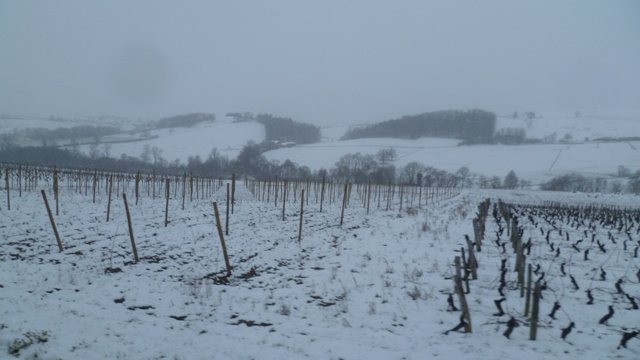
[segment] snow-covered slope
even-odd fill
[[[46,118],[42,117],[26,116],[10,116],[0,114],[0,134],[10,133],[16,130],[20,130],[30,128],[43,128],[48,129],[65,128],[69,128],[77,126],[109,126],[118,127],[125,131],[131,130],[137,125],[141,124],[143,120],[136,120],[110,116],[105,116],[85,118],[62,118],[50,117]]]
[[[225,118],[211,122],[201,123],[192,127],[157,129],[159,130],[139,131],[144,122],[137,120],[132,120],[110,117],[79,119],[62,119],[54,120],[47,118],[37,118],[31,117],[17,118],[5,117],[0,116],[0,134],[10,134],[14,131],[32,128],[43,128],[47,129],[68,128],[79,126],[113,126],[121,129],[122,133],[114,135],[102,136],[98,145],[90,145],[94,138],[77,139],[81,144],[78,149],[85,154],[90,154],[94,146],[99,155],[106,155],[116,158],[126,155],[140,158],[145,149],[157,147],[160,151],[160,156],[171,162],[177,159],[184,164],[191,157],[200,156],[204,161],[215,147],[219,154],[231,158],[235,158],[243,146],[250,141],[259,143],[264,140],[265,134],[263,126],[255,122],[233,123],[231,119]],[[38,146],[42,143],[33,141],[22,143],[25,139],[17,139],[17,145]],[[69,140],[58,141],[58,145],[71,146]]]
[[[624,142],[598,142],[593,139],[605,137],[640,137],[640,117],[627,114],[609,116],[596,112],[587,112],[577,117],[573,114],[552,113],[543,115],[533,120],[529,127],[523,118],[498,117],[496,129],[515,127],[525,129],[529,139],[542,139],[555,133],[557,141],[569,134],[572,141],[565,143],[508,146],[504,145],[484,145],[458,146],[458,140],[423,138],[413,140],[386,138],[339,140],[349,126],[326,127],[322,129],[322,143],[268,151],[265,155],[269,160],[283,161],[288,159],[313,169],[330,168],[345,154],[359,152],[365,154],[374,154],[384,148],[394,148],[398,155],[394,165],[400,167],[414,161],[453,172],[463,166],[478,174],[503,177],[512,169],[523,179],[537,183],[547,180],[551,177],[572,172],[605,177],[616,173],[619,166],[624,166],[634,171],[640,169],[640,141]]]
[[[215,147],[219,153],[232,159],[236,157],[244,145],[250,141],[260,143],[264,138],[264,128],[261,124],[254,122],[234,123],[226,121],[217,121],[210,123],[202,123],[192,127],[155,130],[149,132],[149,139],[143,140],[110,144],[110,156],[119,157],[123,154],[130,156],[140,157],[146,147],[158,147],[161,151],[161,156],[169,161],[180,160],[183,164],[187,162],[188,158],[198,156],[204,161]],[[88,155],[91,145],[84,145],[79,148]],[[103,150],[104,146],[98,149]]]
[[[572,141],[578,142],[608,137],[616,138],[623,137],[640,137],[640,115],[636,113],[595,110],[593,111],[584,111],[577,115],[573,113],[554,112],[541,114],[531,121],[524,120],[522,113],[516,120],[511,117],[498,117],[496,125],[497,129],[512,127],[525,129],[528,139],[541,139],[555,135],[559,140],[569,135]]]

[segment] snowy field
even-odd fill
[[[4,115],[0,115],[0,134],[10,133],[17,130],[21,130],[31,128],[43,128],[48,129],[65,128],[69,128],[77,126],[110,126],[119,127],[125,131],[133,129],[135,125],[141,123],[141,120],[137,120],[114,117],[82,118],[71,118],[57,119],[53,120],[49,118],[28,116],[22,117],[11,117]]]
[[[550,112],[544,113],[529,123],[523,119],[523,114],[517,120],[509,117],[497,117],[496,129],[515,127],[524,128],[529,139],[542,139],[555,133],[558,139],[562,139],[567,134],[571,136],[572,141],[581,142],[587,139],[594,139],[606,137],[640,137],[640,115],[633,112],[596,110],[584,111],[577,117],[574,113],[560,112]]]
[[[523,128],[526,132],[526,137],[530,139],[542,139],[555,133],[558,140],[569,134],[575,142],[583,142],[585,138],[594,139],[605,137],[640,137],[640,114],[636,111],[604,110],[588,110],[582,111],[578,117],[574,112],[561,111],[536,113],[536,118],[530,122],[525,120],[524,112],[519,112],[519,117],[515,119],[511,115],[502,114],[498,115],[496,121],[496,130],[508,128]],[[338,141],[348,130],[350,125],[335,125],[322,128],[323,141]],[[361,126],[367,124],[357,124]]]
[[[145,140],[110,144],[111,156],[118,158],[123,154],[130,156],[140,157],[146,147],[157,147],[162,150],[160,156],[171,162],[177,159],[185,165],[189,157],[199,156],[204,161],[215,147],[219,154],[234,159],[245,145],[250,141],[258,143],[264,140],[264,126],[255,122],[236,123],[216,121],[212,123],[202,123],[193,127],[155,130],[149,131],[150,139]],[[90,145],[83,145],[79,149],[87,155],[90,150]]]
[[[190,157],[200,156],[202,160],[206,159],[215,147],[219,154],[234,159],[249,140],[258,143],[263,141],[265,136],[264,126],[255,122],[232,123],[230,119],[225,118],[211,123],[201,123],[192,127],[151,130],[145,133],[147,138],[143,138],[140,132],[131,133],[125,132],[119,134],[102,137],[97,149],[99,155],[104,155],[107,148],[110,157],[119,158],[123,155],[131,156],[140,158],[146,147],[152,148],[157,146],[161,151],[160,156],[170,162],[178,159],[185,165]],[[124,131],[131,131],[136,125],[141,125],[142,121],[132,120],[125,121],[116,118],[55,121],[42,118],[30,118],[18,119],[0,118],[0,134],[10,133],[15,130],[31,128],[44,128],[48,129],[65,128],[84,125],[101,126],[115,126]],[[79,150],[87,155],[91,152],[92,144],[79,145]],[[94,139],[80,139],[81,142],[91,143]],[[39,142],[28,145],[37,146],[41,145]]]
[[[414,161],[429,166],[453,172],[462,167],[468,167],[472,172],[483,175],[504,177],[510,170],[514,170],[520,178],[537,185],[559,175],[575,172],[588,176],[607,177],[617,174],[618,166],[622,165],[634,171],[640,168],[640,145],[639,141],[614,143],[593,142],[594,139],[606,137],[640,137],[640,116],[631,112],[593,110],[582,112],[579,117],[570,112],[552,112],[540,114],[529,125],[521,113],[518,119],[502,116],[497,118],[496,129],[523,128],[529,139],[542,139],[554,134],[557,141],[569,134],[572,140],[567,144],[511,145],[488,145],[458,146],[460,141],[452,139],[421,138],[413,140],[388,138],[378,138],[347,140],[339,140],[349,129],[349,125],[323,127],[321,143],[274,150],[265,153],[267,159],[283,162],[288,159],[316,170],[322,168],[329,169],[345,154],[357,152],[374,155],[381,149],[394,148],[398,155],[393,165],[400,167]]]
[[[184,211],[179,197],[169,202],[169,227],[164,227],[164,199],[143,197],[135,206],[129,193],[132,220],[140,261],[134,264],[121,196],[113,199],[110,222],[106,222],[107,197],[102,193],[93,205],[90,195],[73,194],[64,185],[60,200],[60,215],[55,217],[65,250],[59,254],[39,192],[13,193],[11,210],[7,210],[3,195],[0,224],[0,358],[43,359],[491,359],[640,359],[640,338],[628,340],[627,348],[617,349],[624,331],[639,330],[640,310],[633,310],[627,298],[615,291],[614,282],[621,278],[624,291],[640,303],[639,259],[632,254],[640,239],[637,220],[621,233],[600,222],[581,227],[572,222],[554,221],[530,212],[520,217],[524,240],[533,239],[528,261],[541,267],[535,278],[545,277],[547,286],[540,304],[538,341],[529,341],[528,318],[523,315],[523,301],[515,287],[514,256],[509,247],[505,253],[497,243],[501,225],[489,214],[482,251],[477,253],[479,280],[471,280],[468,299],[473,327],[473,333],[447,332],[459,323],[460,312],[452,310],[446,300],[453,291],[453,259],[465,245],[464,234],[473,235],[472,222],[480,202],[487,197],[523,204],[541,204],[549,200],[578,204],[604,204],[638,207],[638,197],[513,191],[466,191],[449,199],[429,197],[417,210],[417,198],[404,198],[404,209],[400,210],[397,194],[390,212],[373,199],[369,215],[355,190],[341,227],[339,203],[325,203],[322,214],[313,191],[306,206],[301,244],[297,242],[299,204],[290,195],[284,222],[281,203],[259,201],[240,183],[227,243],[234,275],[225,277],[223,256],[214,226],[211,201],[219,201],[224,222],[224,191],[218,191],[213,198],[188,200]],[[507,261],[504,315],[496,317],[501,258]],[[518,322],[509,339],[502,335],[511,316]],[[611,304],[616,314],[604,324],[597,323]],[[591,249],[588,262],[571,246],[580,239],[578,250]],[[576,327],[562,340],[561,331],[574,321]],[[594,305],[587,305],[586,290],[592,290]],[[603,253],[591,240],[593,236],[606,247]],[[581,288],[575,290],[568,277],[573,276]],[[545,233],[559,250],[551,251]],[[562,307],[550,316],[555,301]],[[606,280],[601,280],[601,268],[607,272]],[[566,275],[559,268],[564,262]]]
[[[429,166],[453,172],[464,166],[469,168],[472,172],[483,175],[504,177],[510,170],[514,170],[520,178],[538,184],[553,177],[571,172],[578,172],[585,175],[602,176],[610,176],[617,173],[618,166],[622,165],[634,171],[640,168],[640,141],[632,142],[569,144],[509,145],[486,145],[458,146],[459,141],[448,139],[422,138],[414,140],[384,138],[337,141],[298,146],[294,148],[284,148],[266,152],[265,156],[270,160],[283,161],[287,159],[308,166],[312,169],[331,168],[345,154],[357,152],[374,155],[382,149],[395,148],[398,157],[394,162],[397,168],[414,161]]]

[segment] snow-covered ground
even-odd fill
[[[17,349],[14,357],[22,359],[320,359],[462,359],[538,359],[542,358],[633,359],[640,357],[640,339],[630,339],[627,349],[617,349],[622,332],[639,328],[640,310],[631,310],[627,299],[616,293],[612,282],[622,277],[624,290],[639,301],[640,285],[636,275],[640,261],[631,254],[639,236],[632,222],[630,246],[625,232],[612,231],[612,242],[604,225],[596,223],[579,249],[587,249],[592,233],[607,246],[607,254],[593,249],[587,262],[555,231],[550,238],[563,251],[557,259],[537,227],[554,228],[534,214],[535,225],[522,216],[523,239],[532,238],[533,246],[527,261],[540,265],[548,285],[541,303],[538,341],[529,341],[528,319],[522,314],[523,301],[514,287],[515,273],[509,271],[503,315],[494,317],[501,257],[507,259],[509,270],[513,267],[513,252],[503,253],[495,243],[498,226],[490,214],[482,252],[477,253],[479,278],[470,282],[469,303],[473,325],[472,334],[444,333],[459,323],[460,312],[450,310],[446,300],[452,291],[453,260],[471,230],[478,203],[487,196],[520,203],[552,201],[638,206],[638,197],[509,191],[470,191],[436,202],[432,194],[416,213],[405,209],[417,206],[417,198],[404,197],[404,209],[400,212],[397,192],[392,211],[386,211],[373,199],[368,215],[355,188],[343,224],[339,227],[340,207],[329,191],[321,214],[314,190],[306,206],[302,242],[297,243],[299,203],[290,194],[284,222],[281,203],[259,201],[240,183],[237,200],[226,239],[234,275],[224,278],[224,263],[214,224],[211,199],[223,204],[223,188],[210,199],[195,199],[182,210],[180,196],[169,201],[169,227],[164,227],[164,199],[143,197],[138,205],[129,204],[140,262],[133,263],[122,197],[113,198],[110,223],[105,221],[107,200],[103,193],[93,205],[90,196],[71,193],[63,182],[59,216],[55,216],[65,250],[59,254],[39,192],[14,193],[10,212],[2,202],[0,233],[0,358],[13,358],[7,351]],[[582,230],[558,221],[554,226],[570,234],[572,243],[583,237]],[[511,315],[520,323],[508,340],[502,334]],[[576,290],[558,268],[562,261],[582,289]],[[597,324],[609,304],[614,306],[616,314],[607,324]],[[576,328],[562,341],[561,329],[574,322]],[[586,305],[585,289],[593,289],[594,305]],[[562,307],[552,320],[549,314],[556,300]],[[607,271],[607,281],[599,280],[599,267]]]
[[[604,109],[598,110],[583,110],[577,117],[574,111],[561,111],[536,113],[536,118],[529,122],[525,120],[524,112],[520,112],[515,120],[511,115],[503,114],[497,115],[496,130],[507,128],[520,128],[525,130],[527,139],[541,139],[556,134],[557,141],[569,134],[574,142],[583,142],[587,138],[591,140],[604,137],[640,137],[640,114],[636,111],[627,111]],[[350,124],[322,127],[323,141],[338,141],[348,131]]]
[[[287,159],[308,166],[312,169],[331,168],[345,154],[359,152],[365,154],[375,154],[381,149],[394,148],[398,156],[394,162],[398,168],[415,161],[425,165],[454,172],[461,167],[468,167],[472,172],[483,175],[504,177],[510,170],[514,170],[520,178],[537,184],[547,180],[551,177],[571,172],[578,172],[586,175],[609,176],[617,173],[618,166],[622,165],[634,171],[640,168],[640,142],[626,142],[604,143],[593,142],[581,144],[547,144],[510,146],[506,145],[486,145],[458,146],[458,140],[423,138],[414,140],[378,138],[380,139],[363,139],[328,142],[274,150],[265,153],[266,159],[282,161]]]
[[[265,136],[264,126],[255,122],[232,123],[230,119],[224,118],[211,123],[201,123],[193,127],[160,129],[147,131],[144,135],[140,132],[131,133],[127,132],[142,124],[142,121],[132,120],[124,121],[118,118],[90,119],[73,119],[61,121],[55,121],[43,118],[23,118],[17,119],[0,117],[0,134],[10,133],[15,130],[30,128],[44,128],[48,129],[65,128],[84,125],[101,126],[113,126],[118,127],[125,132],[119,134],[101,137],[101,142],[96,149],[101,156],[107,153],[112,157],[119,158],[123,155],[131,156],[140,158],[146,147],[158,147],[161,151],[160,156],[171,162],[177,159],[185,164],[189,157],[201,156],[202,161],[206,159],[215,147],[219,154],[233,159],[237,156],[242,148],[250,141],[258,143],[263,141]],[[80,151],[86,154],[91,153],[93,139],[78,139],[83,145],[79,146]],[[39,146],[41,143],[30,143],[29,145]],[[64,141],[59,144],[64,146]]]
[[[334,126],[322,128],[322,143],[273,150],[265,153],[267,159],[281,162],[288,159],[313,169],[332,168],[342,155],[350,153],[374,154],[384,148],[394,148],[398,155],[393,165],[401,167],[413,161],[452,172],[467,166],[472,172],[483,175],[504,177],[510,170],[514,170],[520,178],[538,184],[555,176],[576,172],[589,176],[608,177],[616,174],[619,166],[624,166],[633,171],[640,169],[640,141],[611,143],[593,142],[594,139],[606,137],[640,137],[640,117],[634,112],[594,111],[582,111],[579,115],[561,112],[540,114],[529,125],[521,113],[518,119],[502,116],[497,118],[496,130],[507,128],[521,128],[525,130],[529,139],[543,139],[549,136],[561,141],[568,133],[571,140],[566,144],[506,145],[486,145],[458,146],[459,140],[426,138],[412,140],[387,138],[340,140],[350,126]]]
[[[569,134],[573,142],[583,142],[586,138],[591,140],[606,137],[640,137],[640,115],[636,112],[630,112],[607,110],[584,110],[577,117],[575,113],[561,112],[550,112],[541,114],[531,122],[526,121],[522,113],[516,120],[510,117],[497,117],[496,129],[512,127],[525,129],[528,139],[543,139],[554,134],[559,141]]]
[[[156,147],[162,150],[161,156],[171,162],[178,158],[184,165],[190,157],[200,156],[202,160],[206,159],[214,148],[218,150],[218,154],[234,159],[245,145],[250,141],[258,143],[264,140],[265,135],[264,127],[260,124],[255,122],[233,123],[225,121],[217,121],[210,123],[201,123],[192,127],[155,130],[149,131],[149,139],[137,141],[110,144],[110,153],[112,157],[118,158],[123,154],[130,156],[140,157],[146,147]],[[91,145],[83,145],[79,149],[86,154],[90,153]],[[102,151],[103,145],[97,150]]]
[[[108,126],[119,127],[125,131],[133,129],[137,125],[141,124],[143,120],[137,120],[106,116],[104,117],[82,118],[51,118],[28,116],[9,116],[0,114],[0,134],[10,133],[17,130],[21,130],[29,128],[43,128],[48,129],[65,128],[69,128],[77,126]]]

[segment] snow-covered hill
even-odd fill
[[[14,137],[15,131],[38,128],[43,128],[51,130],[59,128],[70,128],[78,126],[108,126],[120,128],[122,133],[100,137],[100,144],[92,144],[94,138],[78,139],[80,151],[88,155],[93,151],[97,151],[99,155],[107,155],[111,157],[118,158],[124,155],[136,157],[141,157],[146,148],[159,148],[160,156],[169,161],[179,160],[185,164],[189,157],[200,156],[204,161],[215,147],[219,154],[231,158],[235,158],[243,146],[249,141],[260,142],[264,140],[265,134],[264,127],[256,122],[233,123],[229,118],[220,119],[213,122],[204,122],[192,127],[170,128],[141,131],[144,121],[107,117],[79,119],[61,119],[26,117],[16,117],[0,116],[0,135],[7,134]],[[15,139],[17,145],[26,145],[39,146],[42,142],[19,139]],[[69,140],[56,142],[61,146],[71,146]]]
[[[395,148],[398,155],[394,165],[401,167],[413,161],[453,172],[461,167],[468,167],[472,172],[489,176],[504,176],[513,169],[520,178],[538,183],[558,175],[573,172],[605,177],[616,173],[619,166],[623,166],[633,171],[640,169],[640,142],[603,142],[594,140],[602,138],[640,137],[640,114],[616,111],[585,111],[578,114],[572,112],[538,113],[533,121],[526,120],[523,112],[516,118],[506,114],[498,117],[496,129],[523,128],[529,139],[555,139],[556,143],[518,146],[493,145],[458,146],[458,140],[426,138],[412,140],[385,138],[350,140],[345,141],[339,140],[349,128],[349,124],[322,128],[322,139],[320,143],[273,150],[265,153],[268,160],[284,161],[288,159],[315,170],[332,167],[340,157],[348,153],[374,154],[384,148]],[[171,162],[177,159],[185,163],[189,157],[199,156],[204,160],[215,147],[220,154],[234,158],[248,141],[261,142],[265,136],[263,126],[254,122],[234,123],[228,118],[222,118],[212,123],[202,123],[194,127],[152,130],[145,133],[129,132],[103,137],[100,141],[107,142],[97,146],[88,144],[81,145],[79,149],[86,154],[97,151],[101,155],[105,154],[117,158],[123,155],[141,157],[145,149],[158,148],[160,156]],[[106,117],[81,120],[54,121],[44,118],[28,118],[16,119],[0,116],[0,134],[6,134],[17,129],[40,127],[51,129],[84,125],[118,126],[125,132],[140,126],[142,121],[126,121],[120,118]],[[558,142],[565,138],[565,143]]]
[[[516,119],[510,116],[499,116],[496,125],[496,130],[513,127],[525,129],[528,139],[541,139],[554,137],[559,140],[568,135],[571,141],[578,142],[608,137],[616,138],[625,137],[640,137],[640,114],[632,112],[594,110],[590,111],[583,111],[578,114],[565,112],[553,112],[541,114],[531,121],[526,120],[521,113]]]
[[[250,141],[258,143],[264,140],[265,133],[264,128],[261,124],[254,122],[234,123],[226,121],[217,121],[210,123],[202,123],[193,127],[183,128],[172,128],[148,131],[148,139],[118,143],[119,142],[110,143],[110,156],[119,157],[123,154],[130,156],[140,157],[147,147],[158,147],[161,151],[161,156],[169,161],[177,159],[186,164],[189,157],[200,156],[204,161],[215,147],[219,154],[234,159],[245,144]],[[91,145],[84,145],[80,147],[81,151],[87,154],[91,151]],[[104,140],[118,140],[116,136]],[[99,151],[104,151],[104,145],[99,147]]]
[[[600,138],[640,137],[640,117],[629,114],[606,113],[593,111],[581,113],[578,117],[573,113],[557,113],[541,114],[530,122],[523,119],[522,114],[516,120],[511,117],[499,117],[495,129],[521,128],[526,131],[528,139],[542,139],[551,137],[557,140],[568,139],[565,143],[525,145],[483,145],[459,146],[458,140],[423,138],[414,140],[387,138],[340,140],[349,126],[323,127],[322,143],[274,150],[264,154],[270,160],[283,161],[287,159],[315,169],[332,167],[341,156],[350,153],[374,154],[384,148],[394,148],[398,155],[394,163],[398,168],[414,161],[453,172],[461,167],[468,167],[472,172],[484,175],[504,177],[510,170],[514,170],[521,178],[538,183],[555,176],[573,172],[602,177],[615,174],[619,166],[624,166],[634,171],[640,169],[640,141],[622,142],[593,141]]]

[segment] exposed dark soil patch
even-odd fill
[[[260,323],[258,323],[252,320],[248,320],[240,319],[237,322],[233,323],[229,323],[229,325],[239,325],[243,324],[247,326],[248,327],[255,327],[253,326],[266,327],[271,326],[274,324],[264,322]]]

